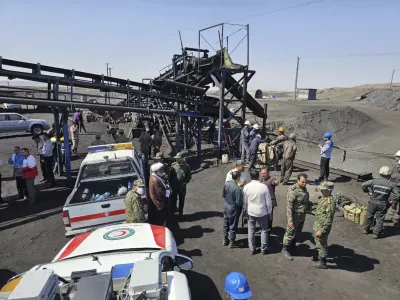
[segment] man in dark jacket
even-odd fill
[[[149,179],[149,191],[150,197],[152,201],[149,204],[149,223],[161,226],[165,226],[167,221],[168,215],[168,211],[169,199],[171,195],[171,191],[169,187],[166,183],[162,178],[164,174],[163,163],[155,163],[151,169],[152,173]]]
[[[385,216],[390,205],[390,195],[393,194],[393,203],[398,203],[400,196],[398,188],[394,182],[389,181],[390,173],[390,168],[386,166],[380,168],[379,173],[381,178],[371,180],[367,181],[362,184],[362,190],[370,195],[371,199],[368,204],[368,208],[366,217],[364,223],[364,234],[370,233],[370,227],[372,226],[374,215],[376,219],[376,226],[374,227],[373,238],[378,239],[383,231],[383,224]]]
[[[224,188],[223,192],[224,204],[224,215],[223,238],[223,245],[226,246],[229,244],[230,248],[236,248],[236,237],[237,223],[236,221],[238,213],[240,215],[243,204],[243,193],[241,189],[238,184],[240,180],[241,174],[240,172],[232,172],[232,181],[226,182]]]
[[[251,144],[249,150],[249,155],[250,159],[249,160],[249,169],[251,169],[255,167],[255,163],[257,155],[258,149],[260,143],[264,143],[268,140],[266,139],[261,139],[261,136],[258,134],[252,139]]]

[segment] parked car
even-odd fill
[[[0,113],[0,134],[5,134],[3,133],[9,134],[11,133],[30,132],[33,134],[42,134],[46,130],[50,129],[51,126],[49,122],[41,119],[29,119],[17,113]]]
[[[68,197],[64,206],[62,215],[67,237],[75,236],[79,234],[92,231],[100,227],[122,223],[125,221],[125,205],[124,201],[125,195],[132,185],[135,180],[141,179],[145,182],[145,176],[144,172],[143,161],[136,150],[132,147],[132,143],[115,144],[92,146],[88,147],[88,154],[82,162],[74,188]],[[147,214],[148,207],[147,197],[148,193],[146,188],[146,193],[142,197],[145,214]],[[121,188],[125,188],[125,192],[122,192]]]
[[[5,103],[3,103],[3,106],[5,110],[21,110],[22,108],[23,107],[19,104]]]

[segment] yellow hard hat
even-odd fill
[[[278,131],[284,133],[285,131],[286,130],[282,127],[279,127]]]
[[[61,137],[60,140],[62,143],[64,141],[64,137]]]

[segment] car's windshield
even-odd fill
[[[130,174],[135,172],[135,171],[130,160],[126,159],[124,160],[110,160],[106,162],[93,163],[84,165],[82,169],[81,176],[81,180],[102,177],[106,176],[123,175]]]

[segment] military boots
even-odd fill
[[[326,258],[319,257],[319,259],[318,263],[314,265],[315,268],[320,269],[326,269],[328,268],[326,262]]]
[[[287,259],[291,261],[293,261],[293,258],[289,252],[286,245],[283,245],[283,247],[282,252]]]

